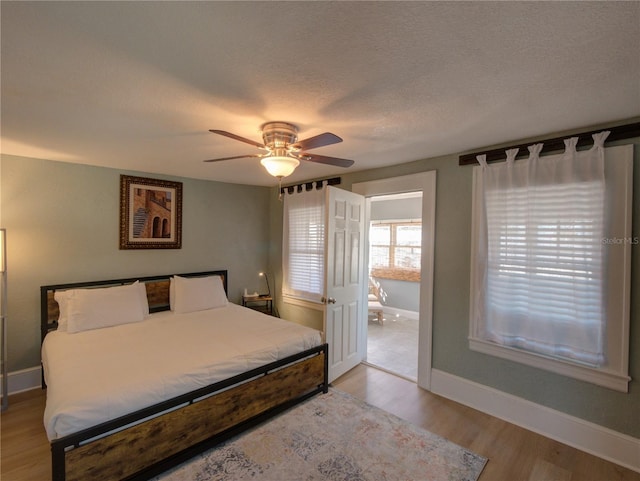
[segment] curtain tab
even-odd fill
[[[481,154],[483,155],[477,155],[476,158],[478,162],[481,166],[483,169],[487,167],[486,156],[486,154]]]
[[[604,131],[592,135],[593,141],[594,139],[594,144],[592,148],[603,148],[605,140],[606,140],[610,133],[610,131]]]
[[[538,157],[542,149],[544,144],[543,143],[540,143],[529,146],[528,149],[530,154],[530,158]]]
[[[507,158],[506,161],[507,165],[513,165],[513,163],[519,151],[519,148],[513,148],[515,149],[510,149],[506,151]]]
[[[579,139],[578,137],[572,137],[564,140],[565,148],[565,153],[572,153],[576,151],[576,147]]]

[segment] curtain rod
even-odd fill
[[[305,187],[307,191],[312,190],[314,184],[315,182],[315,189],[321,189],[326,181],[326,185],[337,185],[341,184],[341,177],[333,177],[335,178],[330,178],[313,181],[292,185],[281,187],[280,192],[281,194],[286,192],[290,194],[297,190],[297,192],[302,192],[302,188]]]
[[[555,138],[543,139],[538,141],[504,147],[496,149],[475,152],[459,156],[459,165],[469,165],[478,164],[476,156],[485,154],[487,163],[499,161],[507,159],[505,151],[510,149],[519,148],[519,152],[515,159],[528,156],[528,147],[533,144],[538,143],[544,144],[541,154],[546,154],[564,149],[564,139],[572,137],[579,137],[577,145],[578,148],[592,145],[593,141],[591,135],[603,131],[609,131],[611,132],[607,138],[606,142],[629,139],[629,138],[640,137],[640,122],[636,122],[615,127],[607,127],[596,130],[586,131]]]

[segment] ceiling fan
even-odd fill
[[[311,154],[306,152],[307,150],[342,142],[341,138],[334,134],[328,132],[298,141],[297,135],[298,130],[295,125],[285,122],[267,122],[261,126],[263,144],[226,131],[211,129],[210,132],[228,137],[254,146],[264,150],[264,153],[250,154],[207,160],[203,162],[213,162],[244,158],[261,158],[260,162],[271,175],[280,179],[292,174],[302,160],[336,166],[349,167],[354,164],[353,160]]]

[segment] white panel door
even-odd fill
[[[361,322],[364,273],[365,268],[363,243],[364,235],[364,212],[365,200],[363,196],[344,190],[329,186],[327,194],[326,251],[325,262],[326,262],[324,330],[326,339],[329,345],[329,383],[360,363],[364,359],[366,347],[362,342],[359,330],[365,324]]]

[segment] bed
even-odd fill
[[[218,443],[320,392],[327,392],[327,347],[318,331],[227,302],[227,270],[183,274],[41,286],[43,386],[48,387],[44,421],[52,452],[52,480],[59,481],[145,480],[180,463]]]

